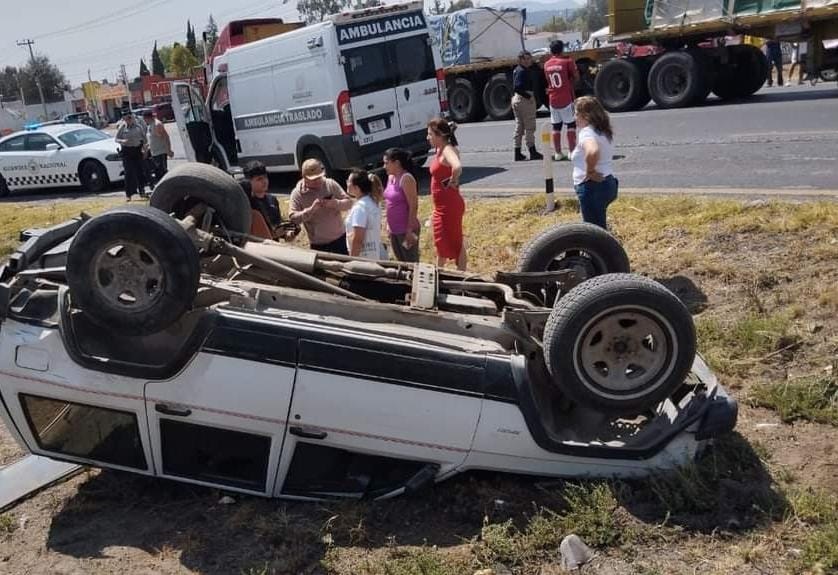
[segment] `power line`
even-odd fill
[[[87,31],[122,20],[133,17],[141,13],[172,1],[170,0],[151,0],[149,3],[131,8],[124,9],[101,16],[92,20],[36,36],[37,39],[45,39]]]

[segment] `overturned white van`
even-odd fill
[[[421,2],[417,2],[342,13],[326,21],[230,49],[218,59],[206,102],[196,87],[176,82],[173,91],[175,113],[189,160],[215,164],[229,170],[253,160],[263,161],[271,172],[295,172],[306,158],[319,158],[330,171],[378,165],[386,148],[402,146],[418,157],[427,156],[426,123],[447,108],[444,79],[439,56],[433,48]]]

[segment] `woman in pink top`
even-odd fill
[[[388,175],[388,182],[384,194],[387,221],[393,253],[399,261],[412,262],[419,262],[419,242],[420,224],[418,218],[418,188],[416,180],[411,174],[413,164],[408,151],[398,148],[391,148],[386,151],[383,158],[384,167]]]

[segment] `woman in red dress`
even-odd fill
[[[466,204],[459,192],[459,182],[462,170],[455,134],[456,125],[439,118],[429,121],[427,134],[428,142],[436,150],[430,166],[431,190],[433,205],[432,219],[434,240],[437,256],[437,265],[442,268],[448,260],[455,260],[458,270],[466,271],[467,257],[463,235],[462,222]]]

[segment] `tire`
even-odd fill
[[[596,225],[585,223],[562,224],[549,228],[533,238],[523,249],[519,257],[517,268],[519,272],[539,272],[566,269],[579,269],[585,271],[586,278],[612,273],[628,273],[630,269],[629,259],[624,249],[615,237]]]
[[[706,89],[705,75],[700,62],[693,53],[684,51],[666,52],[653,64],[649,73],[648,82],[649,93],[657,105],[662,108],[679,108],[691,106],[699,102]]]
[[[6,197],[10,194],[10,190],[5,179],[1,174],[0,177],[0,198]]]
[[[703,49],[698,48],[688,51],[699,65],[701,77],[700,88],[692,105],[698,105],[704,102],[710,94],[715,83],[718,69],[713,59]]]
[[[308,146],[303,151],[300,163],[300,169],[304,160],[313,159],[317,159],[324,166],[325,172],[327,177],[340,181],[342,180],[340,171],[333,168],[326,155],[321,149],[315,146]]]
[[[196,294],[200,275],[199,255],[190,238],[177,221],[159,210],[147,207],[131,206],[115,209],[93,218],[84,224],[75,235],[68,250],[66,273],[72,303],[94,322],[107,330],[126,335],[143,335],[158,332],[173,324],[191,307]]]
[[[749,97],[756,93],[765,83],[769,74],[769,65],[767,60],[760,50],[754,46],[748,45],[739,45],[731,47],[732,51],[736,59],[742,78],[738,93],[739,97]]]
[[[653,280],[632,274],[610,274],[595,278],[577,286],[561,299],[551,311],[543,335],[545,360],[552,379],[569,398],[580,405],[616,415],[635,415],[652,408],[682,385],[691,368],[696,352],[695,330],[691,315],[684,304],[671,292]]]
[[[80,165],[78,173],[80,184],[83,190],[88,193],[100,193],[104,191],[109,187],[110,183],[109,177],[106,169],[102,164],[95,160],[86,160]]]
[[[818,74],[818,76],[822,82],[832,82],[838,80],[838,69],[827,69],[825,70],[821,70]]]
[[[609,112],[621,112],[637,110],[646,105],[650,100],[647,84],[648,67],[639,60],[629,59],[616,59],[608,62],[600,69],[595,78],[594,90],[597,97]]]
[[[455,78],[451,86],[448,90],[449,111],[453,120],[459,123],[462,123],[481,120],[485,114],[482,99],[472,81],[466,78]]]
[[[576,96],[590,95],[595,93],[595,82],[596,76],[592,71],[596,64],[593,61],[586,59],[582,59],[576,62],[577,68],[581,77],[575,86]]]
[[[740,82],[737,81],[736,75],[738,68],[732,63],[719,65],[712,91],[717,97],[723,100],[728,100],[740,97],[741,91]]]
[[[204,203],[216,211],[214,223],[220,225],[220,229],[230,232],[229,237],[234,243],[242,244],[244,240],[242,234],[249,234],[251,223],[251,209],[249,200],[240,185],[228,174],[222,170],[206,164],[188,163],[176,167],[167,173],[155,187],[150,199],[150,206],[182,219],[196,203]]]
[[[511,102],[513,93],[511,80],[505,73],[499,73],[492,76],[486,84],[482,93],[483,104],[486,112],[491,119],[496,121],[507,120],[513,117]]]

